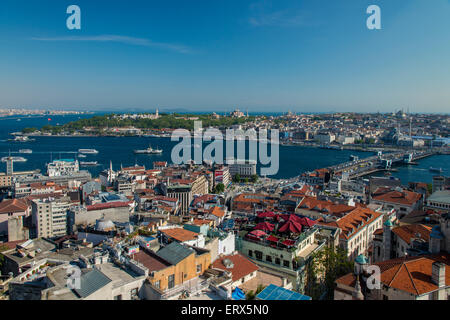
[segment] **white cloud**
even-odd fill
[[[154,47],[186,54],[193,53],[193,50],[187,46],[169,43],[155,42],[149,39],[143,38],[139,38],[126,36],[114,35],[99,35],[95,36],[73,36],[51,37],[33,37],[32,40],[39,41],[52,41],[56,42],[61,41],[66,41],[93,42],[114,42],[133,45],[149,47]]]

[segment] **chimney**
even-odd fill
[[[445,287],[445,274],[446,274],[445,270],[446,266],[444,263],[440,262],[434,262],[432,265],[432,282],[438,286],[440,288]]]

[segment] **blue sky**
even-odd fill
[[[448,112],[450,103],[450,1],[446,0],[237,0],[133,0],[127,1],[85,0],[1,0],[0,5],[0,106],[94,109],[117,109],[168,110],[172,109],[229,111],[236,107],[244,110],[265,112],[290,110],[298,112],[331,111],[388,111],[409,107],[412,112]],[[381,7],[382,30],[371,31],[366,28],[366,8],[373,3]],[[66,25],[66,8],[73,3],[81,7],[82,30],[67,30]]]

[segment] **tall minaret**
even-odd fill
[[[383,228],[383,243],[384,249],[383,260],[387,260],[391,259],[391,250],[392,242],[391,237],[392,237],[391,233],[394,226],[390,219],[389,219],[384,223]]]
[[[364,296],[361,289],[359,275],[357,275],[356,280],[356,282],[354,290],[352,294],[353,300],[364,300]]]
[[[159,111],[157,107],[155,114],[156,118],[159,118]]]

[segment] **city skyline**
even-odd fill
[[[122,109],[153,110],[230,111],[236,107],[248,112],[389,112],[409,108],[411,113],[446,113],[450,96],[447,86],[450,82],[448,74],[450,46],[444,40],[450,23],[446,17],[450,11],[450,2],[445,0],[434,1],[432,7],[424,0],[398,1],[348,1],[344,3],[309,1],[220,1],[212,3],[205,1],[188,4],[177,1],[166,3],[135,1],[131,4],[120,3],[76,1],[81,9],[81,30],[68,30],[66,26],[66,8],[73,3],[65,1],[56,4],[52,1],[28,1],[25,7],[17,1],[3,1],[0,5],[0,69],[0,107],[55,108],[110,111]],[[366,9],[371,3],[381,7],[382,30],[368,30],[366,26]]]

